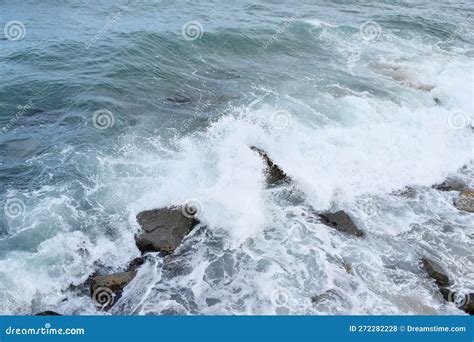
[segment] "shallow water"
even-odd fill
[[[461,289],[474,291],[473,215],[460,212],[451,204],[457,193],[437,191],[430,186],[455,173],[474,186],[473,141],[472,135],[474,82],[474,4],[470,1],[386,1],[269,1],[249,2],[123,1],[116,4],[64,1],[54,5],[38,1],[0,3],[0,25],[16,20],[24,23],[23,39],[0,39],[0,127],[0,200],[4,209],[0,213],[0,314],[27,314],[48,309],[70,314],[99,314],[87,293],[74,289],[95,272],[121,271],[138,254],[133,237],[139,228],[134,216],[142,210],[194,201],[199,204],[201,225],[194,230],[170,261],[153,254],[108,314],[464,314],[453,305],[444,302],[432,281],[427,278],[417,262],[424,255],[440,261]],[[362,239],[345,236],[309,218],[310,205],[318,210],[345,209],[367,235]],[[266,189],[263,162],[248,146],[260,146],[294,180],[293,184]],[[393,193],[407,186],[415,188],[411,197]],[[327,293],[315,304],[310,297]]]

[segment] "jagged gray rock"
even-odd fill
[[[364,236],[364,232],[357,227],[348,214],[341,210],[334,213],[328,213],[317,214],[320,218],[320,222],[330,227],[347,234],[352,235],[359,237]]]
[[[135,236],[136,245],[142,253],[149,252],[161,252],[172,253],[181,243],[184,238],[198,222],[198,221],[187,212],[186,217],[182,208],[178,207],[171,207],[140,212],[137,216],[137,220],[143,231]]]
[[[439,288],[439,290],[445,300],[454,304],[457,308],[462,310],[471,315],[474,315],[474,293],[462,293],[458,291],[453,291],[446,288]]]
[[[467,313],[470,315],[474,315],[474,293],[470,293],[465,296],[467,296],[465,302],[461,308]]]
[[[467,212],[474,213],[474,189],[473,189],[467,188],[469,189],[464,189],[460,194],[454,201],[454,205],[458,210]]]
[[[179,104],[191,102],[191,99],[187,97],[180,95],[173,95],[175,96],[166,97],[167,101],[175,103],[181,103]]]
[[[137,271],[127,271],[129,272],[124,272],[106,275],[102,275],[96,276],[92,278],[91,287],[91,294],[95,292],[99,287],[104,287],[108,288],[114,292],[119,292],[123,290],[125,286],[129,284],[137,274]]]
[[[54,311],[44,311],[34,314],[34,316],[62,316],[62,315]]]
[[[434,279],[439,288],[444,288],[448,287],[452,285],[451,281],[447,275],[445,270],[437,263],[434,261],[427,258],[422,258],[421,260],[424,268],[429,276]]]
[[[124,288],[133,280],[137,273],[137,271],[129,271],[113,274],[96,276],[92,278],[91,283],[90,292],[95,306],[103,310],[109,310],[116,302],[120,298]]]
[[[289,178],[281,169],[281,168],[270,159],[265,151],[254,146],[251,146],[251,149],[259,153],[259,154],[265,162],[267,165],[267,183],[271,185],[279,182],[289,180]]]
[[[450,288],[453,284],[449,278],[446,271],[437,263],[427,258],[422,258],[421,260],[424,268],[429,276],[434,279],[436,283],[441,294],[446,301],[454,303],[458,308],[462,310],[471,315],[474,315],[474,293],[463,293],[456,291],[452,291]]]
[[[461,191],[467,187],[465,181],[460,178],[456,177],[448,177],[446,180],[439,184],[434,185],[433,187],[438,190],[443,191]]]

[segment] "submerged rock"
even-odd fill
[[[145,263],[146,259],[145,257],[137,257],[130,261],[127,267],[126,271],[134,271],[136,270]]]
[[[458,309],[462,310],[471,315],[474,315],[474,293],[465,293],[454,291],[444,288],[439,288],[440,292],[445,300],[454,304]]]
[[[91,289],[92,294],[97,288],[102,287],[106,287],[110,289],[115,292],[122,291],[125,286],[136,276],[137,272],[135,271],[129,271],[125,272],[117,273],[113,274],[96,276],[92,278]]]
[[[445,300],[453,303],[460,309],[471,315],[474,315],[474,293],[462,293],[457,291],[453,291],[449,289],[453,284],[446,273],[446,271],[437,263],[431,260],[426,258],[422,258],[421,260],[424,268],[429,276],[434,279],[437,285],[440,292]]]
[[[464,299],[461,300],[463,300],[463,304],[460,308],[470,315],[474,315],[474,293],[470,293],[466,295],[465,295]]]
[[[349,216],[345,212],[341,210],[334,213],[327,213],[317,214],[320,218],[322,223],[330,227],[347,234],[352,235],[359,237],[364,236],[364,232],[358,228]]]
[[[440,184],[437,184],[433,186],[436,189],[442,191],[461,191],[465,188],[467,187],[466,183],[461,179],[457,177],[449,177],[444,181]]]
[[[191,99],[187,97],[179,95],[175,95],[175,96],[166,97],[167,101],[174,103],[186,103],[191,102]]]
[[[452,284],[444,269],[437,263],[431,260],[426,258],[422,258],[421,260],[424,268],[429,276],[434,279],[439,288],[445,288],[451,285],[453,285]]]
[[[100,309],[107,310],[111,308],[120,297],[123,290],[129,283],[133,280],[137,273],[136,271],[130,271],[126,272],[118,273],[106,275],[96,276],[92,278],[90,292],[95,305]]]
[[[423,80],[420,76],[417,70],[409,68],[405,66],[397,64],[391,63],[386,63],[374,62],[369,64],[369,67],[373,69],[377,73],[384,76],[388,77],[399,83],[409,87],[427,92],[429,92],[434,89],[434,85],[423,82]]]
[[[474,189],[473,189],[467,188],[469,189],[465,189],[460,193],[459,197],[454,200],[454,206],[459,210],[474,213]]]
[[[343,261],[343,266],[342,264],[344,271],[345,269],[345,272],[349,274],[354,275],[353,268],[351,264],[347,262]]]
[[[415,189],[415,188],[407,186],[407,187],[404,188],[400,190],[393,192],[396,195],[401,196],[407,198],[415,198],[417,193]]]
[[[338,292],[338,291],[334,289],[330,289],[330,290],[324,292],[320,294],[311,296],[311,302],[314,304],[319,304],[323,302],[328,300],[333,301],[338,300],[342,300],[343,298]]]
[[[206,304],[210,307],[215,305],[221,302],[221,300],[216,298],[206,298]]]
[[[289,178],[281,169],[281,168],[270,159],[265,151],[254,146],[251,146],[251,149],[259,153],[259,154],[264,160],[267,165],[267,183],[269,184],[273,184],[277,183],[281,181],[289,180]]]
[[[143,231],[135,236],[136,245],[142,253],[149,252],[161,252],[172,253],[181,243],[184,238],[198,222],[191,214],[193,210],[189,210],[179,207],[171,207],[140,212],[137,216],[137,220]]]
[[[34,314],[34,316],[62,316],[62,315],[56,312],[52,311],[44,311]]]

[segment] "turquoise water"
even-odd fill
[[[87,294],[70,287],[82,284],[94,272],[122,271],[129,260],[140,255],[132,237],[138,230],[134,217],[139,211],[194,200],[202,210],[198,216],[207,227],[198,229],[183,245],[170,268],[158,255],[151,258],[114,308],[113,314],[458,314],[462,312],[444,303],[417,265],[419,256],[427,254],[443,261],[463,288],[473,289],[472,215],[459,213],[451,204],[455,194],[438,192],[429,187],[453,173],[473,183],[473,146],[472,133],[474,82],[473,1],[386,1],[265,1],[251,2],[144,1],[100,2],[0,2],[0,24],[4,28],[0,43],[0,201],[4,210],[0,211],[0,290],[5,298],[0,313],[29,313],[47,309],[76,314],[99,314]],[[358,242],[302,218],[308,203],[318,210],[345,209],[353,215],[368,237]],[[261,146],[292,177],[304,196],[289,188],[264,189],[263,163],[247,146]],[[336,294],[329,302],[314,306],[309,297],[329,291]],[[410,185],[417,190],[414,198],[397,197],[391,193]],[[342,263],[351,263],[355,274],[344,273]],[[22,22],[17,31],[8,31],[12,21]]]

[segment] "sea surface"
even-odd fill
[[[465,314],[444,299],[419,264],[421,256],[438,260],[461,290],[474,291],[474,216],[452,206],[458,192],[440,192],[431,186],[454,174],[474,186],[474,63],[474,2],[470,0],[204,1],[0,1],[0,314],[30,314],[44,310],[76,315],[249,314],[331,315],[338,314]],[[110,311],[98,310],[84,284],[91,275],[123,271],[130,260],[140,256],[133,237],[140,230],[135,218],[139,211],[194,202],[200,222],[171,258],[152,253]],[[365,233],[364,239],[345,235],[309,218],[310,210],[345,210]],[[261,147],[293,179],[293,183],[266,187],[264,162],[249,146]]]

